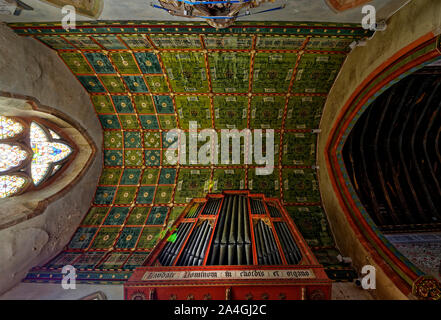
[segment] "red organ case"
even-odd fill
[[[247,191],[226,191],[222,194],[210,194],[204,199],[193,199],[176,221],[173,226],[156,246],[143,267],[137,268],[124,286],[125,299],[194,300],[267,300],[280,300],[331,299],[331,281],[316,259],[278,199],[267,198],[261,194],[251,194]]]

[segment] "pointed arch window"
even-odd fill
[[[4,198],[14,196],[33,189],[37,189],[41,188],[54,179],[56,175],[62,171],[66,164],[72,157],[74,152],[73,143],[64,138],[60,130],[55,129],[54,125],[46,120],[38,119],[25,119],[21,118],[0,116],[0,198]]]

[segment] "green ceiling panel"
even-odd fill
[[[144,225],[150,210],[150,207],[135,207],[131,210],[130,214],[127,219],[126,224],[126,225],[135,226],[142,226]]]
[[[118,249],[130,249],[136,246],[137,240],[139,236],[142,229],[141,227],[125,227],[122,231],[117,242],[116,241],[115,248]]]
[[[174,168],[162,168],[158,182],[158,184],[163,185],[161,184],[168,185],[173,185],[175,181],[176,175],[177,170]]]
[[[71,240],[69,244],[69,248],[72,249],[86,249],[89,245],[98,229],[99,228],[85,228],[81,227]]]
[[[207,192],[208,194],[208,189],[210,182],[210,169],[180,169],[178,176],[175,199],[175,203],[186,203],[190,202],[192,198],[199,197],[204,197]]]
[[[126,131],[125,133],[124,131],[124,145],[125,149],[138,148],[142,148],[142,146],[141,133],[139,132]]]
[[[144,185],[156,185],[158,180],[159,174],[159,169],[157,168],[151,168],[144,170],[141,180],[141,184]]]
[[[151,45],[149,41],[142,35],[132,34],[127,34],[125,35],[120,35],[120,38],[125,42],[128,47],[128,48],[138,50],[146,49],[150,49]]]
[[[144,147],[147,149],[160,149],[161,147],[161,134],[158,132],[149,131],[144,133]]]
[[[253,93],[286,93],[289,91],[289,87],[296,63],[297,59],[297,53],[261,52],[257,52],[254,59],[253,76],[253,84],[252,89]]]
[[[221,192],[224,190],[241,190],[245,188],[245,169],[214,169],[213,182],[212,192]]]
[[[307,39],[306,37],[278,36],[270,36],[258,36],[256,43],[256,49],[279,49],[281,48],[295,50],[300,50]]]
[[[161,53],[161,55],[163,62],[166,67],[166,70],[173,92],[208,92],[208,86],[207,75],[204,56],[201,52],[189,52],[185,51],[177,52],[166,51]]]
[[[318,54],[312,53],[310,54],[305,54],[301,57],[298,68],[295,84],[293,88],[293,93],[327,93],[331,87],[337,75],[346,56],[342,54],[326,54],[322,53]]]
[[[120,113],[134,113],[135,111],[130,98],[129,96],[121,95],[112,95],[112,100],[117,112]]]
[[[163,207],[152,207],[150,213],[146,222],[147,225],[162,225],[164,224],[169,210],[168,207],[167,207],[161,206]]]
[[[334,245],[332,234],[324,212],[320,206],[288,206],[287,210],[289,214],[293,219],[308,244],[312,247],[326,247]]]
[[[123,76],[124,81],[130,92],[135,93],[148,93],[149,91],[144,81],[144,80],[143,76]]]
[[[121,149],[123,145],[123,132],[119,131],[111,131],[109,130],[104,132],[104,147],[107,149]]]
[[[101,175],[99,182],[100,185],[116,185],[119,183],[122,170],[121,168],[104,168]]]
[[[286,103],[286,97],[282,96],[254,96],[251,102],[251,120],[250,127],[256,129],[280,129],[282,125],[282,120]]]
[[[111,73],[116,73],[116,72],[112,64],[106,55],[102,53],[98,52],[85,52],[84,55],[88,60],[90,64],[98,75],[100,73],[106,74]]]
[[[320,121],[323,107],[325,103],[326,98],[321,96],[291,96],[287,108],[286,122],[285,127],[288,129],[295,129],[299,130],[311,128],[318,128]]]
[[[73,265],[76,268],[85,268],[83,269],[90,268],[94,268],[104,256],[105,254],[102,252],[88,252],[78,258]],[[122,253],[111,254],[112,257],[116,255],[122,255]],[[110,261],[110,258],[109,258],[105,260],[107,261],[109,259]]]
[[[100,226],[104,220],[110,208],[106,207],[91,207],[85,218],[82,223],[83,226]]]
[[[120,227],[102,227],[98,232],[91,246],[92,249],[97,249],[106,250],[112,248],[115,241],[121,229]]]
[[[159,63],[158,58],[154,53],[148,52],[135,52],[134,54],[138,64],[141,71],[141,73],[148,74],[155,74],[162,73],[162,71]],[[136,73],[140,73],[139,71]]]
[[[146,77],[146,82],[149,87],[151,92],[156,93],[165,93],[170,92],[166,79],[164,75],[154,75]]]
[[[138,67],[133,58],[132,54],[128,52],[123,52],[117,51],[119,52],[111,52],[109,55],[113,63],[117,69],[121,74],[139,74],[140,72]]]
[[[106,95],[95,95],[91,97],[91,99],[97,113],[100,114],[110,114],[115,113],[115,109],[114,109],[110,98]]]
[[[126,47],[118,37],[114,35],[95,35],[91,37],[98,43],[98,44],[106,49],[110,50],[125,49],[126,49]]]
[[[316,155],[315,153],[316,147],[316,135],[312,133],[294,132],[288,132],[284,135],[283,146],[282,165],[311,166],[315,164]]]
[[[283,191],[283,198],[284,202],[289,203],[320,203],[320,194],[318,188],[318,184],[315,170],[311,169],[293,169],[289,168],[282,171]]]
[[[121,178],[120,184],[123,185],[138,185],[141,175],[142,170],[140,169],[125,169]]]
[[[106,90],[101,82],[97,76],[78,76],[78,79],[88,92],[93,93],[104,93],[107,91]]]
[[[172,35],[168,34],[166,35],[151,35],[150,38],[154,45],[161,49],[201,49],[201,42],[199,36],[195,35],[188,35],[185,37],[178,35]]]
[[[134,202],[136,195],[137,188],[135,187],[131,187],[121,186],[120,188],[119,186],[117,193],[115,197],[114,203],[118,205],[128,205]]]
[[[137,116],[133,115],[121,115],[120,113],[119,117],[121,124],[122,128],[126,130],[128,129],[132,129],[137,130],[141,129]],[[154,120],[154,116],[147,119],[146,120],[145,125],[147,126],[152,125],[152,124]],[[143,117],[143,115],[142,114],[139,118]]]
[[[151,204],[153,201],[154,196],[155,188],[154,186],[141,186],[138,191],[138,193],[136,201],[137,204]]]
[[[133,99],[136,109],[136,111],[140,114],[153,114],[156,112],[155,111],[151,97],[147,95],[135,95],[134,94]]]
[[[257,175],[255,169],[248,169],[248,187],[252,192],[261,193],[268,197],[273,197],[280,198],[280,188],[279,169],[274,169],[270,175]]]
[[[145,227],[141,235],[137,248],[140,249],[149,249],[151,250],[159,239],[160,234],[163,228],[159,227]]]
[[[104,225],[117,226],[122,225],[126,218],[128,214],[130,209],[127,207],[113,207],[108,214],[103,224]]]
[[[161,127],[161,129],[166,130],[177,128],[177,121],[176,116],[172,115],[158,115],[158,119]]]
[[[208,55],[208,60],[210,68],[210,72],[212,87],[212,91],[215,93],[247,93],[249,88],[250,62],[251,57],[250,53],[236,52],[213,52]]]
[[[244,96],[215,96],[213,102],[215,117],[215,129],[242,129],[247,128],[248,106],[248,97]]]
[[[84,57],[81,53],[64,52],[60,52],[60,56],[64,61],[69,68],[76,74],[88,74],[92,73],[92,69],[91,68]]]
[[[154,103],[156,108],[156,112],[159,114],[165,113],[166,114],[174,114],[173,99],[169,96],[153,96]]]
[[[239,34],[233,35],[211,34],[203,35],[204,42],[207,49],[217,49],[221,48],[226,49],[233,49],[237,50],[241,49],[244,50],[248,50],[252,48],[253,40],[252,36],[248,35]]]
[[[67,35],[63,37],[66,39],[67,43],[68,42],[76,48],[80,50],[100,50],[103,48],[98,44],[91,38],[85,35]]]
[[[103,75],[99,77],[101,81],[101,82],[104,86],[106,88],[107,92],[114,93],[122,93],[126,92],[126,88],[122,79],[120,76],[112,75]]]
[[[69,49],[75,49],[75,47],[59,36],[55,36],[54,35],[50,36],[42,36],[36,37],[37,39],[41,41],[48,46],[56,50]]]
[[[196,121],[198,125],[198,128],[204,129],[205,128],[211,128],[212,126],[211,118],[210,101],[209,97],[205,96],[192,96],[179,96],[175,97],[176,105],[179,117],[179,121],[182,129],[189,129],[189,121]]]

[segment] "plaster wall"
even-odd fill
[[[101,148],[102,142],[102,130],[88,95],[55,52],[33,39],[25,37],[19,37],[10,29],[6,25],[0,24],[0,90],[8,93],[35,97],[41,104],[60,111],[87,129],[87,133],[93,141],[97,149],[90,166],[78,182],[63,196],[50,204],[42,214],[18,224],[0,230],[0,294],[8,290],[21,281],[31,267],[42,264],[57,254],[67,244],[89,207],[101,172],[102,164]],[[0,199],[0,214],[2,204]]]
[[[334,85],[329,94],[324,110],[320,126],[321,132],[319,136],[318,149],[319,181],[323,204],[327,214],[338,245],[343,254],[351,257],[356,268],[360,270],[365,265],[370,264],[375,266],[377,270],[377,290],[371,293],[378,298],[385,299],[406,299],[407,297],[396,287],[379,266],[375,264],[369,252],[363,247],[346,219],[332,186],[327,169],[325,156],[327,140],[341,110],[352,94],[356,89],[373,71],[399,51],[408,45],[431,32],[437,35],[441,30],[441,2],[437,0],[420,0],[412,1],[389,20],[387,30],[383,32],[377,32],[372,39],[368,40],[366,46],[355,48],[348,56]]]

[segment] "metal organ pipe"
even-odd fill
[[[177,236],[175,241],[173,242],[169,242],[170,244],[167,249],[169,250],[163,250],[164,255],[159,258],[162,265],[164,265],[168,266],[173,264],[173,262],[176,257],[183,242],[188,234],[193,223],[182,223],[178,228]]]
[[[194,204],[188,212],[185,217],[191,219],[199,219],[195,222],[184,222],[179,225],[176,231],[176,240],[172,242],[167,242],[158,257],[161,264],[165,266],[171,266],[177,260],[176,266],[202,266],[207,255],[206,265],[253,265],[253,246],[251,232],[251,223],[253,223],[254,237],[254,243],[256,250],[258,265],[282,265],[282,251],[288,264],[298,264],[302,258],[301,253],[287,224],[284,220],[279,207],[273,203],[268,203],[266,208],[263,200],[257,199],[241,194],[227,194],[222,198],[210,198],[204,203]],[[278,241],[282,250],[279,251]],[[218,217],[214,216],[219,212]]]
[[[225,197],[219,218],[218,217],[219,220],[216,229],[215,237],[212,250],[211,251],[210,265],[214,265],[216,260],[217,260],[220,255],[220,252],[221,235],[227,212],[228,211],[231,204],[231,197],[229,196],[225,196]]]

